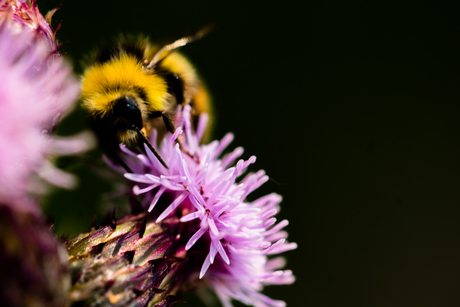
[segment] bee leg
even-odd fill
[[[153,146],[148,139],[139,128],[138,128],[134,126],[131,128],[138,133],[138,140],[140,149],[145,152],[143,145],[144,144],[146,145],[158,160],[166,169],[169,169],[167,165],[160,155]]]
[[[119,155],[116,151],[113,151],[113,156],[112,156],[116,162],[122,166],[126,171],[128,173],[133,173],[133,172],[127,165]]]

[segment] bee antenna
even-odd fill
[[[161,48],[154,56],[152,60],[144,69],[149,70],[163,61],[168,56],[182,47],[192,42],[201,38],[211,30],[212,26],[208,26],[199,31],[195,35],[187,36],[177,40],[176,41]]]
[[[154,148],[150,142],[147,137],[145,137],[143,133],[136,127],[134,125],[133,129],[138,133],[138,135],[142,140],[149,148],[161,164],[167,169],[169,169],[168,167],[157,151]]]

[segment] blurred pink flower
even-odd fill
[[[273,193],[251,202],[245,198],[269,179],[263,171],[248,174],[238,180],[257,159],[253,156],[246,161],[240,159],[235,166],[230,167],[242,153],[243,149],[239,147],[222,158],[218,158],[234,137],[228,133],[220,142],[216,141],[206,145],[200,145],[200,140],[204,132],[207,120],[205,116],[201,118],[196,132],[192,130],[190,119],[190,106],[186,106],[176,119],[180,124],[174,135],[167,134],[159,148],[159,152],[168,165],[169,169],[163,167],[146,146],[147,155],[136,155],[121,144],[121,149],[128,155],[125,160],[134,173],[126,173],[125,177],[140,184],[133,189],[135,194],[145,194],[148,201],[148,211],[152,211],[162,196],[172,200],[166,209],[160,209],[157,223],[173,214],[179,217],[182,223],[187,223],[190,236],[184,250],[192,250],[197,241],[204,240],[209,249],[202,254],[204,260],[199,275],[215,292],[225,306],[231,306],[231,300],[235,299],[249,305],[258,306],[285,306],[285,302],[273,300],[260,293],[265,285],[292,284],[295,279],[290,270],[281,270],[285,263],[283,258],[268,259],[268,255],[274,255],[297,248],[297,244],[286,242],[287,233],[281,230],[288,225],[287,219],[277,223],[274,216],[278,213],[281,196]],[[175,141],[184,132],[181,142],[188,155],[183,152]],[[154,134],[152,144],[157,144]]]
[[[34,182],[30,177],[37,173],[51,183],[66,187],[71,186],[74,181],[73,177],[53,167],[46,157],[52,154],[68,154],[80,152],[88,147],[87,136],[83,135],[76,138],[58,139],[52,137],[51,133],[62,114],[69,111],[78,98],[79,86],[70,66],[59,56],[53,31],[38,10],[34,1],[0,1],[0,8],[0,198],[4,201],[17,197],[23,197]]]

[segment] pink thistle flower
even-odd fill
[[[173,199],[165,210],[161,209],[156,221],[159,223],[174,214],[183,223],[188,223],[190,236],[184,250],[191,250],[200,239],[209,249],[203,253],[203,262],[199,275],[210,288],[214,290],[224,306],[232,306],[231,300],[235,299],[252,306],[285,306],[285,302],[273,300],[259,292],[267,285],[292,284],[295,279],[290,270],[280,270],[284,265],[283,258],[268,259],[268,255],[274,255],[297,248],[297,244],[286,242],[287,233],[281,230],[289,224],[287,220],[277,223],[275,216],[279,210],[280,196],[276,194],[270,194],[251,202],[246,201],[247,196],[268,180],[264,171],[245,174],[249,166],[257,160],[254,156],[245,161],[240,159],[235,166],[231,166],[244,151],[240,146],[220,159],[221,154],[233,139],[233,134],[228,134],[220,141],[215,141],[205,145],[200,145],[207,121],[207,117],[202,115],[195,133],[192,129],[190,119],[190,106],[186,106],[178,115],[177,120],[179,127],[174,135],[167,134],[160,145],[159,152],[168,165],[169,170],[162,166],[149,149],[145,147],[146,155],[133,153],[121,144],[121,148],[127,155],[127,163],[134,173],[126,173],[125,177],[139,184],[132,189],[135,194],[144,194],[149,213],[153,210],[161,197],[167,195]],[[181,134],[185,135],[181,139],[183,151],[175,141]],[[153,133],[152,144],[156,144],[156,137]],[[190,223],[198,219],[199,223]]]
[[[49,134],[62,114],[69,111],[78,98],[79,85],[72,73],[71,67],[61,58],[56,56],[57,46],[50,27],[39,13],[34,1],[0,1],[0,168],[0,198],[6,203],[15,203],[8,201],[25,195],[28,190],[42,188],[36,181],[30,180],[31,175],[37,174],[53,184],[64,187],[72,186],[75,180],[72,176],[57,169],[46,159],[49,155],[78,153],[89,148],[88,135],[83,135],[67,139],[55,139]]]
[[[29,30],[30,32],[34,32],[34,39],[45,42],[52,55],[59,56],[58,50],[59,48],[55,35],[59,27],[54,31],[50,24],[52,16],[57,9],[51,11],[47,14],[46,18],[42,16],[37,7],[36,0],[0,0],[0,26],[9,28],[12,33],[20,33]]]

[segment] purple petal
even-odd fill
[[[224,189],[226,189],[226,188],[228,184],[228,180],[224,179],[222,179],[212,193],[212,194],[208,200],[207,199],[207,203],[211,206],[214,205],[215,201],[216,201],[217,197],[219,197]]]
[[[230,260],[221,243],[220,240],[216,241],[215,239],[213,242],[215,244],[216,244],[217,249],[222,258],[228,265],[230,264]]]
[[[206,186],[207,189],[205,190],[209,191],[213,190],[215,187],[216,186],[223,181],[229,180],[227,179],[230,178],[235,168],[231,168],[229,169],[228,169],[210,182],[207,183]]]
[[[286,303],[282,301],[274,300],[260,293],[256,292],[255,291],[254,296],[255,296],[261,301],[267,305],[264,306],[271,307],[286,307]],[[262,304],[261,306],[263,306]]]
[[[187,193],[183,193],[176,197],[176,199],[163,211],[161,215],[157,218],[156,223],[158,223],[160,222],[170,214],[174,210],[180,205],[187,195]]]
[[[196,146],[198,145],[192,135],[192,131],[190,119],[190,115],[189,115],[191,107],[190,105],[186,105],[184,108],[184,118],[185,130],[187,137],[188,149],[191,154],[195,154],[196,152]]]
[[[279,240],[281,239],[285,239],[289,236],[288,235],[286,231],[279,231],[270,236],[266,236],[265,239],[270,242],[274,242]]]
[[[197,125],[196,133],[196,137],[198,141],[201,141],[209,119],[209,117],[206,113],[202,113],[199,118],[198,127]]]
[[[265,253],[269,255],[273,254],[277,254],[292,250],[297,249],[298,245],[295,243],[290,243],[286,244],[281,244],[283,245],[273,247],[269,252],[267,252]]]
[[[218,229],[217,228],[213,218],[212,217],[208,217],[207,221],[209,226],[209,228],[214,236],[219,236],[220,234]]]
[[[147,145],[148,144],[144,144],[144,148],[151,165],[156,169],[162,170],[166,169],[165,168],[159,161]]]
[[[170,142],[170,146],[174,146],[173,145],[176,140],[183,132],[183,131],[182,127],[178,127],[172,136],[171,135]]]
[[[235,136],[231,133],[227,133],[224,137],[219,143],[219,145],[216,150],[215,152],[215,156],[216,158],[220,156],[224,149],[233,141],[234,137]]]
[[[200,228],[189,240],[186,245],[185,249],[188,250],[191,248],[206,231],[208,229]]]
[[[125,144],[121,143],[119,145],[120,150],[125,153],[133,157],[137,157],[138,155],[130,150],[129,150]]]
[[[204,214],[205,210],[204,206],[196,199],[195,195],[190,195],[189,198],[193,206],[198,210]]]
[[[263,223],[264,228],[267,228],[275,224],[276,222],[276,218],[272,218],[268,220]]]
[[[242,147],[237,147],[233,152],[225,156],[222,160],[222,167],[226,168],[228,166],[234,163],[235,160],[243,154],[244,150]]]
[[[284,267],[285,266],[287,261],[286,260],[284,257],[277,257],[272,259],[271,259],[266,263],[265,268],[268,270],[276,270]]]
[[[150,191],[155,188],[158,187],[158,184],[154,184],[142,189],[138,186],[136,184],[133,188],[133,192],[135,195],[139,195],[147,192]]]
[[[202,214],[201,212],[197,211],[194,212],[189,214],[188,214],[182,217],[181,217],[180,221],[183,222],[188,222],[195,219],[200,218],[201,218]]]
[[[161,180],[162,179],[166,179],[172,182],[176,183],[185,181],[187,178],[184,176],[180,176],[176,175],[170,176],[160,175]]]
[[[268,236],[277,232],[288,225],[289,224],[288,220],[283,220],[273,227],[264,233],[265,236]]]
[[[280,239],[280,240],[272,244],[270,247],[263,251],[264,254],[268,254],[277,247],[281,245],[285,242],[285,239]]]
[[[204,262],[200,271],[199,279],[200,279],[204,276],[208,269],[211,263],[210,258],[210,254],[209,252]]]
[[[272,209],[270,210],[265,212],[261,217],[262,220],[266,220],[268,218],[277,214],[278,210],[274,209]]]
[[[214,240],[212,240],[210,246],[210,250],[209,254],[210,258],[210,263],[213,264],[214,262],[215,256],[217,255],[217,251],[218,252],[214,242]]]
[[[155,180],[152,179],[153,176],[151,177],[147,175],[141,175],[137,174],[125,173],[124,176],[126,178],[133,181],[137,182],[150,184],[159,183],[159,181]]]
[[[166,189],[165,187],[161,187],[157,192],[154,197],[148,209],[148,212],[151,212],[155,206],[161,196],[165,191]]]
[[[195,179],[196,184],[197,183],[201,183],[206,176],[208,172],[208,168],[206,165],[206,167],[200,170],[197,175]]]

